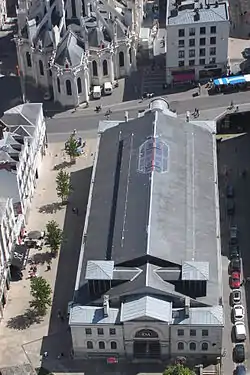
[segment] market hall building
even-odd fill
[[[223,315],[221,281],[221,259],[215,134],[208,122],[186,123],[179,119],[168,108],[168,103],[161,99],[152,101],[149,109],[142,116],[127,122],[104,122],[100,124],[97,150],[94,164],[74,297],[70,311],[70,325],[75,358],[101,357],[118,361],[122,358],[132,361],[145,361],[160,360],[166,362],[180,358],[189,363],[216,363],[221,355],[224,319]]]

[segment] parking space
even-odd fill
[[[250,296],[250,285],[249,281],[250,271],[250,254],[249,250],[250,236],[249,220],[250,216],[250,199],[249,195],[250,187],[250,135],[246,133],[242,134],[232,134],[228,136],[218,136],[221,140],[218,144],[218,159],[221,215],[221,228],[223,280],[223,301],[225,313],[225,325],[223,341],[223,350],[224,354],[223,363],[223,372],[226,374],[232,374],[237,365],[241,363],[250,369],[249,332]]]

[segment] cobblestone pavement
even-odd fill
[[[44,159],[41,175],[38,181],[38,185],[33,199],[32,206],[29,217],[27,230],[45,229],[45,226],[48,221],[54,219],[64,231],[65,239],[58,259],[52,261],[52,266],[51,271],[46,271],[46,261],[49,249],[44,246],[43,251],[31,250],[30,257],[35,257],[39,263],[38,268],[38,274],[46,278],[50,283],[53,290],[57,289],[53,296],[53,303],[52,308],[53,318],[50,311],[40,323],[27,314],[30,298],[29,288],[30,284],[28,277],[29,265],[25,269],[23,280],[11,283],[11,288],[8,295],[8,299],[0,329],[0,367],[20,365],[31,361],[35,367],[39,366],[41,346],[43,342],[43,337],[53,333],[53,330],[58,333],[65,329],[60,325],[53,309],[61,303],[59,294],[69,300],[69,294],[72,290],[69,291],[58,288],[58,271],[60,267],[56,267],[60,264],[67,245],[71,246],[72,235],[75,236],[76,232],[75,226],[77,221],[84,223],[84,207],[79,207],[79,218],[72,213],[72,205],[80,204],[77,199],[75,191],[78,187],[78,178],[86,169],[90,172],[96,145],[96,139],[87,139],[86,142],[85,154],[78,158],[75,165],[67,169],[71,174],[71,179],[74,190],[70,196],[67,208],[58,209],[58,199],[56,195],[55,180],[57,172],[53,170],[54,166],[62,163],[69,159],[67,158],[62,151],[64,143],[59,143],[49,144],[48,152]],[[88,188],[89,180],[84,181],[84,174],[82,174],[83,180],[79,181],[81,188],[79,194],[83,196],[88,193]],[[64,265],[63,271],[67,280],[67,274],[69,274],[72,280],[70,286],[74,286],[75,280],[75,273],[70,274],[70,262]],[[69,254],[73,259],[77,258],[80,248],[71,249],[75,256]],[[67,220],[72,225],[66,231],[65,224]],[[64,310],[66,306],[61,306]],[[88,179],[90,174],[88,171]],[[69,268],[65,270],[65,266]]]

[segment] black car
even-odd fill
[[[249,59],[250,57],[250,48],[246,48],[242,51],[242,55],[244,59]]]
[[[233,200],[232,199],[228,199],[227,204],[227,213],[229,216],[233,216],[235,212],[235,205]]]
[[[240,253],[239,246],[237,245],[231,245],[233,244],[229,245],[229,258],[232,259],[236,259],[240,257]]]
[[[234,362],[239,363],[240,363],[244,362],[245,358],[245,349],[244,344],[236,344],[233,350],[233,356]]]
[[[236,258],[238,259],[232,259],[230,262],[229,267],[230,273],[234,271],[239,272],[241,271],[241,263],[240,258]]]
[[[246,367],[243,365],[238,365],[235,370],[235,375],[246,375]]]
[[[228,198],[233,198],[234,196],[234,189],[232,185],[227,185],[226,190],[227,199]]]

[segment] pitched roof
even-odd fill
[[[88,261],[87,265],[86,270],[85,278],[89,280],[111,280],[113,276],[114,262],[112,261]]]
[[[75,33],[72,32],[72,30],[68,30],[67,32],[61,40],[57,47],[56,55],[55,59],[55,63],[61,66],[64,66],[67,61],[72,67],[79,65],[80,63],[81,65],[82,58],[85,50],[84,41],[78,37]]]

